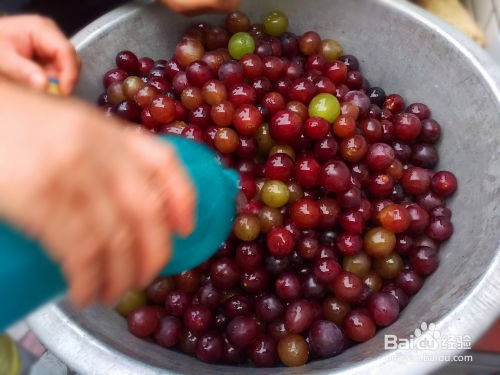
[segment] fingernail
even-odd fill
[[[44,89],[47,81],[45,76],[43,74],[39,73],[33,73],[30,77],[29,83],[33,88],[40,89]]]

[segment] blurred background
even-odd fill
[[[415,0],[414,2],[459,29],[486,49],[495,60],[500,64],[500,0]],[[69,37],[89,23],[108,11],[124,3],[124,0],[81,0],[77,1],[57,0],[0,0],[0,11],[11,13],[38,13],[54,18]],[[16,343],[23,363],[22,374],[41,375],[66,375],[73,374],[68,368],[42,346],[30,331],[25,323],[20,323],[9,330],[10,335]],[[439,370],[438,374],[500,374],[500,318],[483,337],[473,347],[474,362],[469,364],[452,365]]]
[[[487,50],[495,59],[500,64],[500,32],[499,28],[500,22],[500,0],[464,0],[464,4],[466,8],[475,19],[480,29],[484,34],[484,42]]]
[[[460,29],[481,45],[494,57],[496,61],[500,62],[500,0],[411,0],[429,11],[439,16]],[[125,0],[85,0],[75,1],[53,0],[0,0],[0,10],[7,12],[35,12],[49,16],[55,19],[68,35],[72,35],[96,18],[119,5],[124,4]]]

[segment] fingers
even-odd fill
[[[9,46],[2,44],[0,47],[1,51],[0,54],[1,61],[0,68],[0,73],[14,81],[19,82],[38,90],[44,90],[48,82],[47,76],[41,66],[30,60],[25,58],[17,53],[18,52]]]
[[[66,206],[73,208],[73,215],[78,212],[76,220],[81,225],[63,226],[65,234],[60,234],[57,240],[76,244],[73,251],[66,251],[63,263],[70,282],[70,289],[75,293],[70,295],[78,305],[83,306],[87,305],[89,301],[99,299],[103,302],[112,305],[122,295],[133,287],[139,285],[137,266],[136,233],[135,225],[122,211],[112,198],[113,192],[108,189],[106,176],[98,172],[93,179],[82,179],[79,183],[86,191],[86,199],[77,195],[74,201]],[[101,270],[92,282],[88,282],[87,278],[88,268],[91,272],[97,269]],[[116,167],[126,171],[128,166],[124,163]]]
[[[50,213],[45,215],[44,231],[41,238],[45,248],[49,250],[53,258],[61,263],[67,280],[69,284],[70,296],[75,304],[83,308],[99,297],[104,281],[102,253],[106,248],[106,241],[111,235],[114,224],[110,205],[96,204],[95,198],[102,195],[98,183],[91,185],[81,178],[83,174],[73,175],[69,183],[63,183],[53,187],[53,193],[60,199],[59,204],[49,207]],[[48,201],[53,202],[53,197],[47,197]]]
[[[77,81],[80,68],[80,61],[76,53],[75,49],[53,21],[48,18],[37,16],[13,16],[0,19],[0,72],[12,79],[39,90],[46,89],[48,78],[59,78],[61,91],[64,95],[71,93]]]
[[[53,256],[62,263],[63,269],[70,286],[70,297],[77,306],[83,307],[98,299],[105,303],[111,305],[122,295],[133,287],[146,285],[140,283],[138,267],[139,253],[140,248],[135,246],[137,227],[120,209],[113,201],[111,197],[113,192],[106,189],[104,184],[95,180],[85,187],[85,194],[74,195],[73,201],[64,201],[62,212],[53,212],[51,224],[46,227],[50,233],[49,238],[45,243],[51,250]],[[157,268],[150,268],[148,276],[157,272]],[[83,185],[85,181],[79,181]]]
[[[160,193],[166,204],[165,211],[169,222],[174,230],[179,234],[183,236],[187,236],[194,230],[195,224],[195,215],[196,193],[190,178],[184,168],[179,161],[173,148],[165,143],[161,143],[148,135],[138,134],[130,134],[129,141],[138,159],[146,165],[156,186],[160,189]]]
[[[96,276],[100,281],[80,288],[81,289],[98,287],[90,294],[94,299],[98,298],[103,302],[111,305],[122,295],[137,284],[136,259],[134,252],[134,231],[130,222],[126,220],[111,197],[112,192],[108,191],[104,178],[100,181],[91,181],[88,190],[93,192],[90,204],[91,225],[87,229],[86,236],[95,238],[98,242],[98,252],[93,254],[89,252],[75,253],[68,253],[68,257],[74,258],[75,269],[68,269],[74,275],[71,282],[77,282],[84,277],[79,274],[87,272],[86,268],[89,264],[100,269],[101,273]],[[96,262],[100,266],[95,266]]]
[[[132,143],[120,137],[126,133],[105,133],[113,138],[110,144],[119,146],[119,152],[107,151],[95,160],[89,154],[84,158],[75,158],[75,165],[69,163],[66,169],[61,171],[60,182],[50,186],[49,190],[58,196],[59,205],[52,205],[52,210],[45,209],[43,215],[47,219],[41,235],[44,245],[49,248],[53,257],[61,263],[70,286],[70,297],[76,305],[83,307],[97,299],[111,305],[124,293],[134,287],[144,287],[159,273],[169,259],[171,252],[169,225],[166,218],[164,195],[158,183],[152,182],[150,163],[156,162],[155,167],[167,165],[164,158],[159,159],[153,149],[151,161],[147,158],[140,158]],[[151,146],[152,139],[147,138],[147,145]],[[53,198],[47,196],[47,201],[53,202]],[[143,143],[138,142],[141,149]]]
[[[97,181],[93,181],[84,188],[85,193],[73,195],[73,200],[63,202],[63,209],[53,213],[51,223],[47,227],[49,240],[44,242],[49,247],[54,258],[62,263],[63,269],[70,286],[70,296],[75,304],[81,307],[87,306],[90,302],[99,299],[104,303],[113,304],[120,296],[133,287],[138,285],[137,257],[135,253],[133,233],[135,232],[131,224],[118,209],[110,197],[110,193],[104,189],[104,184]],[[80,181],[83,187],[86,182]],[[93,279],[89,279],[89,272]]]
[[[240,0],[218,0],[219,6],[221,8],[222,12],[228,12],[236,10],[240,3]]]
[[[136,268],[137,261],[134,247],[135,245],[131,234],[132,228],[124,227],[116,228],[115,232],[104,256],[105,280],[101,297],[106,304],[112,305],[126,292],[138,284]]]
[[[113,188],[113,196],[121,211],[122,216],[129,222],[134,234],[134,251],[136,255],[136,261],[135,265],[138,285],[143,287],[152,280],[165,265],[171,255],[171,250],[169,240],[170,233],[163,208],[164,204],[157,190],[153,188],[152,184],[147,182],[146,176],[140,168],[131,168],[117,178]],[[134,165],[134,158],[126,162],[131,166]]]
[[[98,298],[102,285],[102,277],[103,271],[102,266],[102,262],[96,261],[92,261],[86,264],[82,265],[72,262],[72,258],[66,263],[63,264],[64,273],[70,278],[70,285],[68,294],[72,302],[78,307],[83,308],[88,306]],[[77,270],[77,268],[84,266],[84,271]]]
[[[201,14],[208,13],[220,12],[220,13],[232,11],[236,9],[239,4],[240,0],[160,0],[160,2],[171,8],[174,12],[182,13],[188,16],[193,16]]]
[[[36,56],[41,59],[42,64],[46,64],[47,74],[51,75],[55,74],[59,80],[62,93],[66,95],[70,94],[75,87],[78,77],[81,63],[74,47],[60,30],[54,22],[46,18],[39,18],[38,22],[42,31],[34,30],[32,34],[33,49]]]
[[[69,284],[69,294],[71,299],[77,306],[84,307],[88,305],[99,297],[104,282],[103,277],[103,265],[101,253],[103,249],[104,237],[91,225],[96,223],[90,212],[80,212],[77,219],[72,221],[72,225],[64,226],[64,222],[54,221],[55,226],[58,226],[56,233],[52,235],[57,245],[51,247],[54,249],[60,248],[59,261],[61,262],[63,271]],[[68,215],[59,215],[60,219],[66,217],[66,222],[68,219]]]
[[[138,263],[139,281],[139,285],[143,287],[147,286],[160,272],[165,266],[171,257],[172,253],[171,240],[171,234],[167,224],[164,221],[161,227],[148,228],[153,224],[151,221],[143,224],[142,230],[145,235],[141,236],[142,241],[137,249],[138,251],[137,255],[139,259]]]

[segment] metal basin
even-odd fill
[[[32,317],[30,323],[43,342],[73,369],[82,374],[124,375],[129,374],[283,374],[426,373],[438,367],[443,362],[423,362],[419,349],[384,351],[384,334],[394,334],[401,338],[409,338],[422,321],[435,323],[441,336],[469,335],[475,340],[499,314],[500,288],[500,255],[499,251],[500,205],[500,94],[498,88],[498,70],[485,53],[452,28],[407,3],[390,0],[367,1],[318,0],[307,2],[296,0],[246,0],[241,7],[257,21],[269,10],[280,9],[289,14],[291,31],[298,33],[316,29],[322,36],[337,39],[345,48],[345,52],[357,55],[361,60],[363,72],[373,85],[381,86],[388,92],[400,92],[409,102],[423,101],[430,105],[435,119],[443,125],[444,135],[440,148],[441,167],[456,172],[460,181],[459,192],[451,203],[456,234],[440,250],[441,265],[403,312],[397,322],[379,332],[375,338],[351,348],[337,357],[313,362],[301,368],[260,369],[207,365],[182,354],[164,349],[136,338],[127,332],[124,320],[112,311],[98,306],[79,313],[63,302],[46,307]],[[146,55],[158,58],[170,55],[182,31],[191,21],[154,5],[131,4],[111,12],[84,29],[74,39],[84,63],[78,95],[93,101],[101,90],[101,77],[104,71],[112,66],[116,52],[122,49],[131,49],[141,56]],[[210,21],[222,21],[220,15],[201,18]],[[434,354],[444,353],[444,348],[437,348]],[[399,361],[390,360],[393,355],[401,356]],[[456,349],[445,353],[457,353]]]

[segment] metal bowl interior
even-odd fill
[[[297,0],[245,0],[241,7],[255,20],[260,20],[266,12],[276,9],[284,10],[290,18],[290,29],[297,34],[315,29],[323,36],[338,40],[346,51],[359,57],[363,72],[373,86],[382,86],[388,93],[399,92],[409,103],[421,101],[429,105],[436,120],[442,124],[444,136],[440,145],[440,168],[455,171],[460,182],[458,194],[449,203],[453,211],[455,234],[440,250],[440,267],[426,282],[395,324],[382,330],[371,340],[351,348],[335,358],[315,361],[297,369],[257,369],[207,365],[177,352],[169,351],[136,338],[127,332],[125,321],[114,312],[97,306],[83,312],[76,312],[65,302],[46,307],[31,317],[30,323],[43,342],[80,374],[179,374],[183,373],[262,374],[393,373],[423,373],[439,366],[439,362],[412,361],[417,351],[399,350],[392,352],[384,351],[383,338],[386,333],[396,334],[399,338],[408,338],[422,321],[435,323],[442,335],[469,335],[474,339],[491,323],[499,311],[500,291],[499,216],[500,174],[500,95],[496,84],[500,82],[497,68],[481,50],[456,31],[405,2],[387,0],[369,1],[316,0],[308,3]],[[181,33],[191,21],[154,5],[130,4],[112,12],[90,25],[74,38],[83,62],[82,77],[76,93],[83,98],[93,101],[102,90],[101,75],[113,65],[115,53],[122,49],[131,49],[141,56],[165,57],[171,54]],[[199,19],[221,22],[222,16],[206,16]],[[390,361],[390,355],[398,355],[402,360]]]

